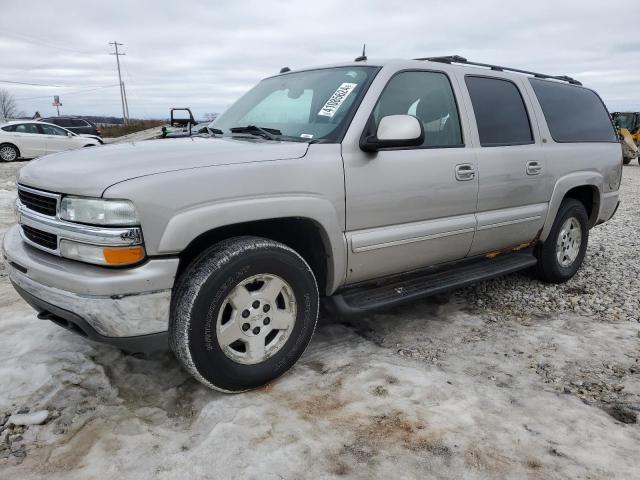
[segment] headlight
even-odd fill
[[[97,225],[120,226],[126,226],[139,224],[136,211],[133,203],[127,200],[118,200],[96,199],[67,196],[61,200],[60,215],[62,219],[74,222]]]
[[[142,261],[145,257],[145,251],[142,245],[135,246],[113,247],[93,245],[62,239],[61,238],[59,246],[61,255],[66,258],[99,265],[112,266],[120,266],[131,265]]]

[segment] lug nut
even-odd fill
[[[266,325],[268,325],[270,323],[270,319],[271,318],[267,317],[263,320],[263,324]]]
[[[243,310],[242,315],[243,318],[247,318],[250,314],[249,310],[245,310],[247,309]]]
[[[270,305],[269,304],[265,304],[263,307],[263,312],[267,313],[270,309]]]
[[[256,335],[260,333],[260,327],[256,327],[253,329],[253,333]]]
[[[260,304],[260,302],[256,300],[256,301],[253,302],[252,307],[255,309],[259,308]]]
[[[250,324],[248,323],[244,323],[242,326],[242,330],[245,331],[249,330],[250,326]]]

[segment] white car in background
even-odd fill
[[[61,127],[48,123],[33,121],[13,121],[0,125],[0,161],[12,161],[20,158],[29,159],[48,154],[85,147],[102,145],[102,141],[97,137],[93,136],[79,135]]]

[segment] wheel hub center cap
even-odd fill
[[[271,309],[270,303],[262,299],[254,300],[251,304],[245,306],[244,312],[248,312],[248,315],[243,320],[242,330],[244,335],[247,337],[254,337],[267,334],[268,329],[264,327],[270,323],[270,319],[268,313]]]

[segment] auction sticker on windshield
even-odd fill
[[[331,96],[327,101],[318,113],[318,115],[330,117],[333,117],[337,111],[344,102],[349,95],[355,88],[359,84],[353,83],[342,83],[338,88]]]

